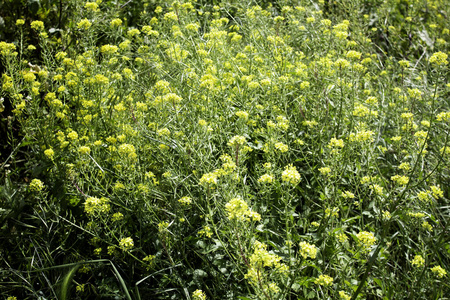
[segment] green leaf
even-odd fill
[[[60,299],[63,300],[70,299],[70,289],[72,281],[73,278],[77,270],[80,268],[81,264],[79,264],[70,269],[69,271],[64,278],[61,285],[60,295]]]

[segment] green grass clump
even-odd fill
[[[2,160],[0,216],[2,237],[0,291],[12,299],[44,298],[198,299],[444,299],[450,292],[449,195],[450,131],[449,34],[449,8],[445,1],[324,1],[264,2],[262,6],[232,1],[211,4],[179,0],[159,6],[145,1],[140,10],[126,11],[126,3],[72,1],[73,17],[62,29],[49,28],[45,21],[22,19],[16,21],[17,39],[14,43],[0,42],[0,51],[4,71],[2,78],[2,110],[10,151]]]

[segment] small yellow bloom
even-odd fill
[[[44,153],[49,159],[53,160],[54,156],[54,150],[50,148],[48,150],[47,148],[44,152]]]
[[[77,24],[78,29],[86,30],[90,28],[92,24],[89,20],[85,18],[86,19],[83,19],[79,22]]]
[[[35,21],[31,22],[31,28],[37,31],[43,31],[44,29],[44,23],[41,21]]]
[[[333,278],[327,275],[320,275],[314,282],[317,284],[324,286],[331,286],[333,282]]]
[[[423,266],[425,263],[425,261],[421,255],[416,255],[412,261],[411,262],[412,265],[419,268]]]
[[[123,251],[127,251],[131,250],[134,246],[134,242],[132,238],[130,237],[126,237],[128,238],[124,238],[119,241],[119,246]]]
[[[436,52],[430,57],[429,62],[436,65],[440,66],[441,65],[446,65],[448,64],[447,57],[448,59],[448,55],[446,53],[440,52]]]
[[[38,192],[42,191],[44,188],[44,184],[41,180],[37,179],[33,179],[30,184],[29,187],[31,191]]]
[[[201,290],[197,290],[193,292],[192,297],[193,300],[206,300],[206,294]]]
[[[82,146],[78,148],[78,152],[83,155],[90,154],[90,150],[91,151],[89,147],[85,146]]]
[[[437,277],[442,278],[447,275],[447,273],[445,269],[444,269],[440,266],[436,266],[432,268],[431,267],[431,271],[436,274]]]
[[[282,179],[283,181],[291,184],[294,185],[298,184],[301,180],[301,177],[295,166],[294,167],[291,163],[290,165],[286,166],[284,171],[282,173]]]
[[[111,20],[110,25],[112,27],[117,27],[122,25],[122,20],[118,18]]]
[[[309,257],[312,259],[315,259],[318,251],[316,247],[304,241],[303,241],[299,243],[300,247],[300,255],[305,259]]]

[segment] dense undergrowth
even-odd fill
[[[450,293],[449,174],[450,87],[448,69],[450,8],[446,0],[424,1],[348,1],[284,1],[255,3],[178,1],[159,5],[153,2],[68,2],[63,14],[51,1],[33,12],[35,20],[10,13],[5,19],[11,21],[9,42],[0,42],[2,65],[2,116],[1,197],[0,292],[12,299],[239,299],[446,299]]]

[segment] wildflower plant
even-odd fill
[[[0,3],[0,9],[9,14],[5,22],[14,28],[14,38],[0,42],[1,77],[0,104],[2,145],[0,187],[2,275],[8,284],[0,287],[1,294],[24,298],[68,296],[72,282],[76,282],[78,297],[222,299],[313,299],[418,298],[439,299],[450,293],[448,231],[450,141],[449,66],[449,7],[444,0],[422,1],[410,0],[408,6],[390,1],[263,1],[258,2],[177,0],[171,3],[91,1],[70,0],[26,16],[31,9],[2,9],[14,2]],[[18,10],[25,15],[11,17]]]

